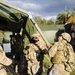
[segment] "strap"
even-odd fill
[[[7,70],[5,71],[10,71],[15,75],[19,75],[17,74],[16,73],[10,66],[3,65],[5,64],[0,63],[0,64],[4,66],[0,69],[0,70],[4,68],[5,69]]]

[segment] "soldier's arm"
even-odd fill
[[[57,50],[57,44],[56,43],[52,46],[51,47],[48,52],[50,57],[52,57],[56,54]]]

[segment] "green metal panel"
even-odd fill
[[[35,34],[35,30],[34,26],[30,20],[31,19],[28,19],[26,24],[25,31],[26,29],[25,34],[24,43],[24,47],[30,43],[30,40],[28,39],[31,39],[31,36],[34,32]]]
[[[5,31],[4,34],[4,39],[9,40],[10,42],[10,38],[11,32],[18,33],[20,32],[22,28],[25,30],[24,37],[25,35],[24,41],[25,39],[24,43],[25,45],[23,46],[27,46],[26,45],[31,42],[28,40],[32,37],[31,36],[34,32],[34,26],[33,28],[34,25],[30,19],[29,20],[29,16],[28,12],[27,12],[23,10],[13,6],[7,3],[2,0],[0,0],[0,29]],[[8,31],[10,32],[7,32]]]
[[[0,29],[4,30],[8,30],[14,32],[19,32],[20,28],[22,27],[23,23],[27,21],[28,17],[28,13],[23,12],[17,9],[15,6],[15,9],[13,5],[12,7],[11,5],[4,2],[2,1],[4,0],[0,0]]]

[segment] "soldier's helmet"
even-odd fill
[[[33,40],[38,41],[40,40],[40,34],[36,34],[38,33],[34,34],[33,33],[32,38]]]
[[[64,39],[68,42],[72,41],[71,40],[71,36],[67,33],[65,32],[60,35],[64,38],[62,39]]]
[[[0,63],[7,66],[11,64],[12,64],[12,60],[6,56],[4,51],[3,50],[1,46],[0,47]]]

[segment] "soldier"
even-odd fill
[[[32,70],[32,66],[37,65],[39,66],[39,62],[37,61],[36,54],[35,50],[39,50],[38,49],[34,44],[30,44],[24,49],[27,51],[24,52],[25,54],[26,59],[27,63],[27,72],[29,75],[33,75]]]
[[[39,75],[37,74],[41,75],[42,71],[43,64],[42,60],[43,62],[43,56],[44,58],[43,53],[44,53],[46,48],[45,47],[46,45],[43,41],[40,35],[38,34],[33,34],[32,37],[31,42],[33,43],[31,43],[25,48],[24,52],[27,62],[28,67],[27,65],[28,73],[30,75]]]
[[[0,45],[0,75],[7,75],[6,68],[5,66],[8,66],[12,64],[12,60],[7,57],[6,57],[5,53]]]
[[[67,33],[65,32],[61,34],[58,38],[58,42],[57,42],[51,47],[49,51],[49,55],[51,58],[52,64],[53,64],[51,68],[50,67],[49,75],[70,75],[70,71],[71,73],[72,71],[74,60],[74,52],[72,47],[70,43],[71,39],[71,36]]]

